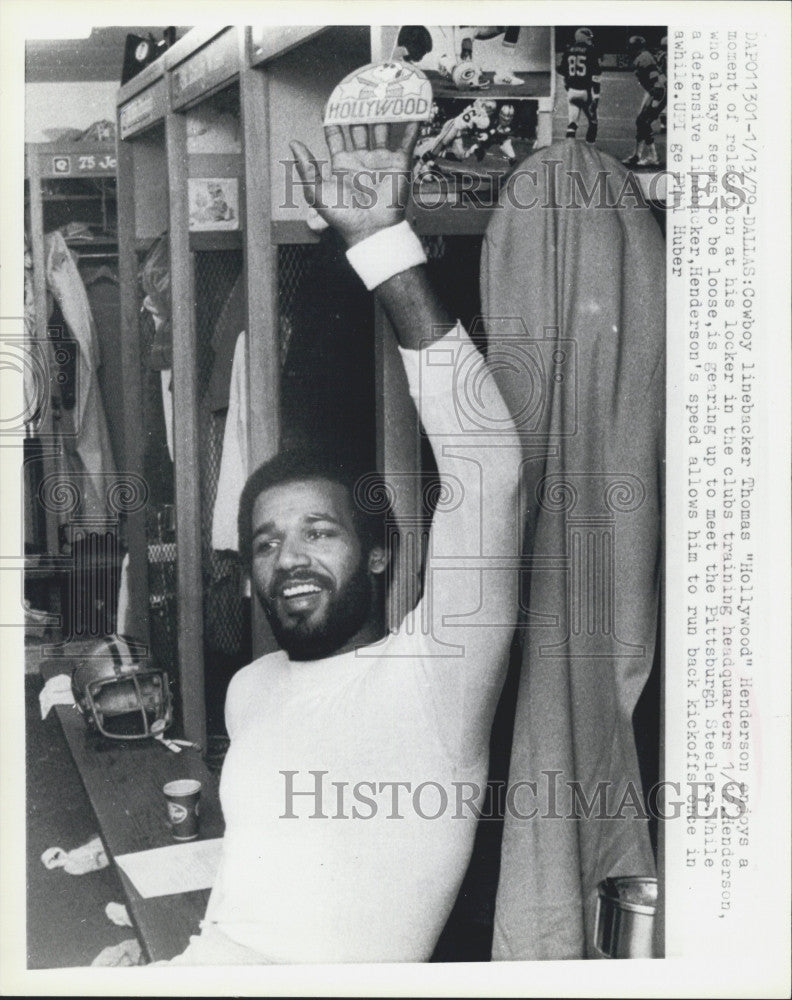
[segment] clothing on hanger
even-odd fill
[[[142,308],[150,313],[155,319],[155,335],[150,347],[149,366],[155,370],[172,369],[171,294],[171,284],[168,234],[164,233],[153,242],[148,251],[140,268],[139,277],[144,296]]]
[[[119,462],[124,453],[125,417],[123,408],[119,403],[123,380],[121,341],[121,321],[120,288],[116,268],[104,263],[97,265],[84,263],[81,255],[79,271],[85,285],[102,362],[97,373],[108,426],[113,454]]]
[[[530,164],[546,189],[550,177],[559,178],[558,191],[537,190],[539,208],[527,212],[508,205],[493,215],[483,243],[481,278],[483,316],[522,318],[523,333],[513,319],[487,320],[488,356],[510,358],[494,375],[525,439],[523,495],[531,500],[526,520],[526,554],[558,569],[531,572],[521,638],[522,656],[508,783],[536,782],[536,794],[514,809],[537,808],[536,817],[527,823],[512,811],[505,815],[492,956],[496,960],[541,960],[595,957],[594,926],[599,882],[608,876],[656,874],[647,821],[630,812],[618,819],[573,811],[572,781],[593,803],[601,783],[607,783],[607,812],[612,815],[630,788],[643,795],[632,715],[652,668],[658,624],[665,352],[665,250],[661,232],[649,208],[557,207],[577,204],[569,187],[576,176],[589,186],[605,177],[608,205],[617,207],[626,172],[615,159],[584,143],[561,141],[531,156]],[[560,821],[548,817],[554,813],[574,818]]]
[[[247,421],[248,403],[246,337],[244,331],[237,336],[233,358],[230,384],[228,412],[225,425],[221,459],[212,524],[212,548],[220,550],[238,550],[237,516],[240,497],[249,473],[248,454],[248,426]]]
[[[105,413],[99,388],[98,373],[101,357],[87,294],[74,259],[61,232],[55,231],[44,236],[46,282],[61,311],[69,333],[77,344],[78,349],[75,405],[73,410],[64,415],[63,451],[69,458],[72,472],[79,474],[82,497],[81,514],[105,518],[109,516],[107,493],[109,478],[115,474],[115,466]]]
[[[233,363],[239,332],[247,327],[245,283],[241,273],[237,278],[220,313],[211,342],[214,353],[214,361],[204,400],[210,410],[219,411],[228,407],[232,375]]]

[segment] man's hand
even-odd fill
[[[293,142],[291,146],[304,187],[306,200],[328,224],[336,228],[350,247],[381,230],[398,224],[404,219],[411,177],[411,162],[418,131],[418,123],[408,123],[403,129],[397,148],[390,149],[391,126],[387,124],[340,126],[326,126],[325,134],[331,157],[330,164],[319,164],[303,143]],[[439,303],[423,266],[417,266],[396,274],[378,286],[376,293],[393,327],[400,345],[407,349],[417,350],[443,335],[454,323]]]
[[[325,135],[330,154],[330,164],[317,162],[310,150],[299,141],[290,144],[304,188],[306,200],[328,224],[335,228],[350,247],[378,231],[403,221],[410,187],[412,156],[418,133],[418,122],[409,122],[404,126],[398,146],[391,150],[391,126],[387,124],[340,126],[325,126]]]

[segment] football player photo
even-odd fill
[[[667,81],[666,72],[667,28],[663,26],[632,27],[579,25],[555,27],[556,85],[553,118],[553,136],[588,143],[613,156],[639,175],[649,175],[663,168],[665,162]]]

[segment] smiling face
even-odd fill
[[[252,514],[252,579],[276,639],[294,660],[316,659],[345,652],[378,638],[381,633],[381,611],[376,600],[375,578],[384,572],[387,562],[383,548],[364,552],[355,525],[350,496],[343,485],[324,479],[284,482],[265,489],[254,502]]]

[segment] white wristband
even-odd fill
[[[381,230],[351,247],[346,253],[348,261],[359,276],[368,290],[372,290],[396,274],[413,267],[425,263],[427,259],[420,240],[413,231],[408,222],[405,220],[395,225]]]

